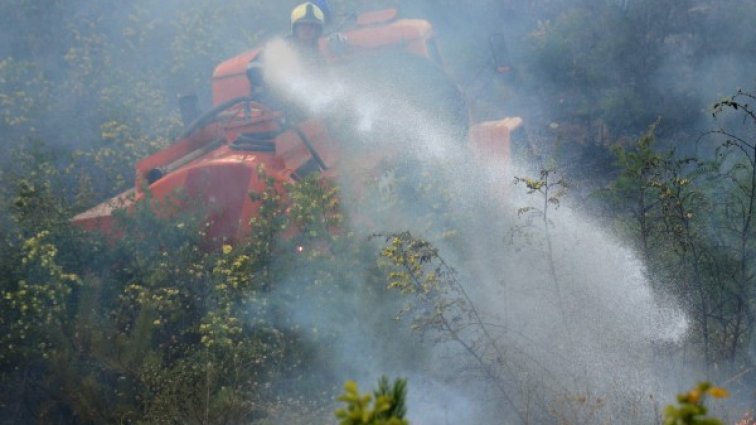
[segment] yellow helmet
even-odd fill
[[[322,27],[325,23],[325,16],[322,10],[316,5],[310,2],[305,2],[295,7],[291,13],[291,30],[293,31],[296,24],[303,23],[311,23],[319,25]]]

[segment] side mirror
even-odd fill
[[[264,86],[265,82],[264,76],[263,69],[261,65],[258,61],[253,61],[248,64],[247,70],[247,77],[254,91],[254,87],[260,87]]]

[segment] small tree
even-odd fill
[[[346,407],[336,410],[335,414],[340,420],[340,425],[410,425],[405,418],[406,408],[407,380],[397,378],[391,386],[385,376],[379,380],[378,388],[371,394],[360,394],[357,383],[353,381],[347,381],[344,387],[344,394],[338,399],[345,403]]]
[[[734,96],[721,100],[714,105],[713,116],[718,118],[727,113],[740,114],[742,119],[740,127],[733,123],[727,127],[721,127],[712,133],[724,138],[717,153],[722,181],[725,191],[721,201],[722,211],[725,219],[720,228],[729,235],[729,251],[735,261],[735,265],[730,282],[726,286],[734,302],[727,311],[729,318],[727,328],[729,339],[728,356],[731,361],[735,360],[741,347],[745,347],[752,336],[755,317],[754,312],[756,277],[754,266],[756,262],[756,231],[753,226],[756,219],[756,111],[750,103],[756,100],[755,94],[739,90]]]
[[[707,416],[708,409],[705,405],[706,397],[721,398],[728,397],[729,393],[723,388],[713,386],[707,382],[702,382],[686,393],[677,395],[678,405],[669,405],[664,412],[664,425],[722,425],[722,421],[713,417]]]

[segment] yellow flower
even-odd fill
[[[730,396],[729,391],[724,388],[718,387],[713,387],[708,390],[709,395],[713,397],[714,398],[726,398]]]
[[[692,404],[696,404],[699,402],[701,395],[701,391],[698,389],[692,389],[688,394],[688,401]]]
[[[224,244],[222,247],[223,254],[227,255],[231,252],[233,248],[232,246],[228,244]]]

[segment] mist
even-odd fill
[[[250,301],[244,326],[256,330],[261,320],[281,334],[290,332],[312,360],[251,391],[275,401],[248,401],[266,415],[228,423],[272,423],[290,413],[281,398],[300,396],[333,400],[344,380],[356,380],[365,391],[382,375],[409,379],[408,419],[412,423],[653,423],[676,395],[705,379],[734,389],[731,404],[716,404],[713,411],[732,422],[754,405],[754,346],[752,314],[737,354],[716,360],[701,349],[701,309],[684,294],[690,284],[682,264],[669,260],[676,251],[659,241],[661,256],[649,257],[620,213],[611,215],[596,194],[609,189],[621,173],[611,148],[629,148],[655,122],[658,150],[674,150],[674,159],[694,155],[713,160],[722,139],[701,135],[721,125],[740,123],[744,140],[753,140],[753,128],[738,119],[713,121],[711,105],[719,99],[756,88],[756,6],[744,1],[488,1],[331,2],[337,18],[325,32],[339,32],[340,22],[354,12],[398,6],[401,17],[428,19],[433,25],[444,68],[383,57],[313,69],[282,38],[288,31],[288,2],[222,2],[94,3],[81,0],[73,3],[52,2],[48,7],[4,3],[0,47],[0,132],[3,136],[1,206],[3,294],[12,293],[27,277],[17,254],[38,233],[134,185],[134,162],[169,145],[182,130],[176,105],[177,96],[195,92],[203,109],[210,109],[210,77],[215,64],[255,46],[265,46],[265,78],[273,92],[298,113],[322,121],[333,135],[340,203],[347,219],[344,232],[358,242],[332,247],[333,262],[316,254],[271,259],[278,280],[266,290],[264,303]],[[430,326],[417,326],[412,315],[428,307],[411,295],[388,289],[379,258],[386,236],[405,231],[432,244],[465,295],[464,302],[444,312],[450,320],[476,314],[482,319],[447,335]],[[512,161],[482,157],[467,140],[468,118],[478,122],[519,115],[525,124],[512,136]],[[58,221],[26,224],[18,200],[30,181],[60,200]],[[92,281],[109,282],[124,271],[93,254],[90,264],[78,264],[76,250],[62,254],[64,265]],[[25,381],[10,353],[0,410],[22,411],[11,387]],[[34,164],[47,164],[24,150],[31,146],[52,157],[53,167],[27,172],[17,152]],[[550,172],[553,200],[526,183]],[[292,421],[335,420],[319,410],[325,402]],[[742,297],[748,312],[754,312],[753,283],[748,279]],[[25,389],[32,406],[44,397]],[[727,236],[705,240],[717,248]],[[144,277],[134,273],[124,288]],[[37,362],[23,370],[45,371]],[[28,419],[38,413],[8,415]],[[80,367],[82,377],[96,370]],[[70,233],[60,232],[61,247]],[[34,179],[50,178],[49,187]],[[706,230],[717,235],[715,223]]]
[[[416,205],[399,202],[400,194],[430,182],[420,176],[432,174],[432,181],[442,186],[451,202],[443,206],[449,215],[464,218],[454,222],[454,241],[432,240],[455,267],[476,308],[495,330],[497,342],[508,356],[500,366],[514,401],[493,411],[480,392],[480,382],[469,380],[475,361],[452,341],[432,347],[392,347],[385,351],[364,341],[386,338],[385,329],[373,335],[361,320],[347,325],[298,304],[291,312],[302,326],[335,329],[342,336],[333,354],[339,356],[336,364],[368,382],[385,373],[410,377],[410,382],[419,381],[422,399],[411,403],[411,410],[432,411],[434,406],[445,406],[442,420],[461,421],[478,411],[484,421],[486,414],[516,420],[515,410],[526,412],[527,403],[553,404],[572,392],[604,400],[592,414],[616,421],[613,415],[634,402],[639,410],[653,407],[646,397],[661,403],[672,402],[666,395],[702,376],[675,365],[675,359],[658,353],[658,347],[679,344],[688,330],[688,318],[672,300],[659,300],[652,292],[642,263],[624,243],[609,236],[605,228],[567,204],[552,214],[553,228],[547,237],[553,245],[554,259],[547,258],[543,237],[516,213],[518,209],[537,206],[539,201],[508,188],[514,175],[531,175],[537,171],[520,164],[508,169],[498,162],[481,163],[454,131],[413,104],[413,97],[400,90],[390,91],[366,76],[333,74],[314,79],[283,41],[273,41],[266,48],[266,75],[274,87],[316,116],[346,119],[340,140],[341,161],[358,163],[366,157],[400,152],[401,158],[419,169],[412,177],[399,179],[390,174],[382,177],[391,180],[380,199],[345,200],[344,206],[351,216],[368,216],[373,229],[354,229],[359,233],[389,232],[395,229],[422,229],[426,219],[423,199],[415,199]],[[422,356],[425,374],[390,364],[389,359]],[[341,178],[343,188],[373,171],[347,166]],[[513,241],[513,230],[532,230],[536,235]],[[349,298],[358,311],[370,311],[371,304],[361,305],[360,298]],[[441,418],[421,415],[413,418],[419,423],[431,423]],[[550,273],[550,260],[556,269],[558,283]],[[371,356],[361,353],[355,347],[366,347]],[[547,419],[527,410],[538,421]],[[507,190],[506,202],[497,202]],[[538,395],[521,392],[526,388]]]

